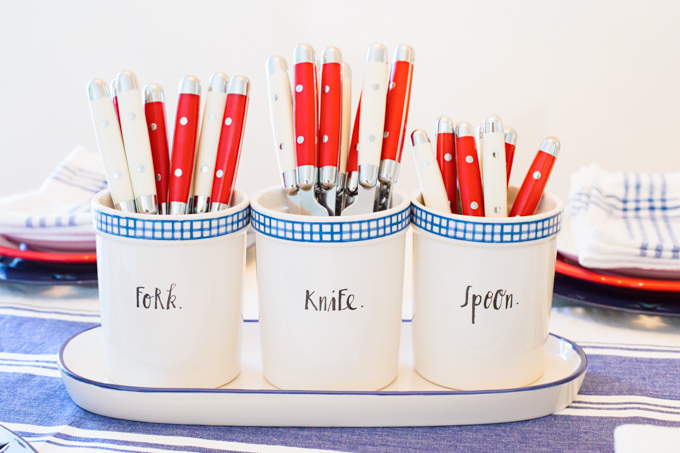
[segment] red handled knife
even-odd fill
[[[528,172],[520,189],[510,212],[510,217],[521,216],[528,216],[533,215],[542,197],[543,192],[550,176],[553,167],[560,150],[560,143],[558,139],[554,137],[549,137],[544,139]]]
[[[338,174],[342,128],[343,89],[342,66],[342,56],[340,50],[334,47],[327,47],[322,54],[322,73],[321,77],[318,156],[318,169],[319,201],[327,210],[329,215],[335,215]]]
[[[435,153],[438,165],[440,169],[450,205],[450,209],[452,213],[457,214],[458,199],[456,157],[456,146],[455,125],[449,117],[441,116],[436,120],[435,127]]]
[[[179,97],[175,126],[171,172],[169,184],[169,214],[174,215],[180,215],[188,213],[188,205],[191,188],[199,123],[201,83],[195,76],[187,76],[180,82]]]
[[[406,135],[406,130],[409,111],[415,52],[410,46],[401,44],[395,50],[387,96],[383,139],[379,175],[380,187],[374,211],[385,210],[390,208],[392,189],[397,180],[402,153]]]
[[[230,205],[237,174],[246,120],[249,97],[249,79],[244,76],[235,76],[229,80],[226,105],[218,149],[211,198],[211,212],[227,209]]]
[[[476,146],[475,136],[476,134],[474,129],[469,123],[463,122],[456,125],[456,154],[461,203],[462,214],[467,215],[484,217],[484,201],[480,168]]]
[[[168,207],[167,203],[169,186],[170,158],[167,135],[164,107],[164,93],[161,86],[154,84],[149,84],[144,87],[145,112],[153,161],[159,210],[159,214],[163,215],[168,214]]]

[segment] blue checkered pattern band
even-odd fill
[[[550,217],[540,220],[520,222],[510,224],[504,223],[486,223],[463,220],[456,220],[434,214],[424,210],[412,204],[411,209],[411,222],[418,228],[443,237],[465,241],[483,243],[518,243],[538,240],[557,235],[562,227],[562,212]]]
[[[410,224],[409,207],[397,213],[388,214],[376,219],[360,221],[322,222],[306,221],[293,221],[277,219],[258,212],[253,209],[252,214],[252,220],[253,228],[259,233],[272,237],[295,242],[330,243],[340,243],[364,241],[389,236],[406,229]]]
[[[96,231],[120,237],[153,240],[180,241],[212,238],[232,234],[247,228],[250,221],[250,206],[235,213],[215,218],[203,220],[172,220],[172,216],[152,216],[143,220],[101,212],[95,208],[92,212],[92,222]]]

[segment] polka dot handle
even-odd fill
[[[228,93],[222,128],[215,166],[215,175],[211,195],[211,202],[212,206],[229,205],[233,191],[239,162],[248,103],[248,95],[246,90],[246,94]],[[236,76],[241,79],[248,80],[244,77]],[[249,82],[245,82],[247,87]]]
[[[338,167],[338,162],[340,145],[342,120],[342,68],[340,63],[325,63],[322,67],[321,85],[323,89],[320,96],[320,115],[319,135],[321,139],[319,143],[318,164],[319,167]]]
[[[195,158],[196,143],[198,134],[200,107],[200,95],[185,93],[180,93],[179,98],[176,119],[173,147],[171,174],[169,184],[169,202],[188,203],[191,186],[192,175]]]
[[[546,185],[550,176],[556,157],[539,149],[520,189],[510,212],[510,217],[533,215],[543,194]]]
[[[452,213],[458,214],[457,207],[458,201],[457,176],[457,172],[455,154],[456,137],[453,131],[453,124],[448,117],[439,118],[438,125],[442,122],[448,123],[447,127],[451,128],[447,131],[438,130],[435,137],[436,154],[437,162],[441,171],[444,184]]]
[[[317,166],[316,144],[317,138],[317,120],[316,68],[314,63],[308,62],[295,63],[294,90],[294,123],[296,155],[297,167],[308,166]]]
[[[156,185],[157,196],[159,204],[167,203],[169,185],[170,163],[170,159],[163,102],[149,102],[145,104],[145,111],[151,148]]]
[[[481,175],[475,139],[473,136],[465,136],[456,138],[456,152],[458,177],[460,192],[461,207],[463,215],[484,217],[484,206]]]

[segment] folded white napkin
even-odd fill
[[[93,194],[107,187],[107,183],[99,153],[90,151],[83,147],[77,147],[63,159],[39,188],[23,194],[6,197],[0,200],[0,234],[13,240],[48,248],[65,249],[73,248],[79,250],[94,248],[95,235],[91,223],[90,204]]]
[[[594,163],[572,174],[569,198],[569,219],[572,239],[578,254],[580,264],[585,267],[608,269],[619,268],[633,268],[657,270],[680,270],[680,173],[661,173],[647,174],[639,173],[607,172]]]
[[[638,425],[629,424],[616,427],[614,433],[614,445],[616,453],[646,453],[650,452],[659,453],[675,453],[680,452],[680,428],[649,425]]]
[[[0,234],[15,242],[23,242],[38,250],[81,251],[95,250],[96,237],[91,221],[91,200],[94,194],[108,187],[100,154],[79,146],[69,153],[58,165],[38,189],[23,194],[10,196],[0,199]],[[251,227],[248,231],[248,246],[254,245],[254,232]]]

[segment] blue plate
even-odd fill
[[[31,447],[29,443],[13,432],[1,425],[0,426],[0,453],[19,453],[36,452],[36,450]]]
[[[680,317],[680,298],[677,292],[660,292],[622,288],[594,283],[555,273],[554,293],[577,304],[619,310],[641,314]]]
[[[0,281],[4,281],[14,283],[48,285],[72,285],[97,284],[97,267],[96,263],[53,263],[30,261],[17,258],[12,258],[0,257]]]

